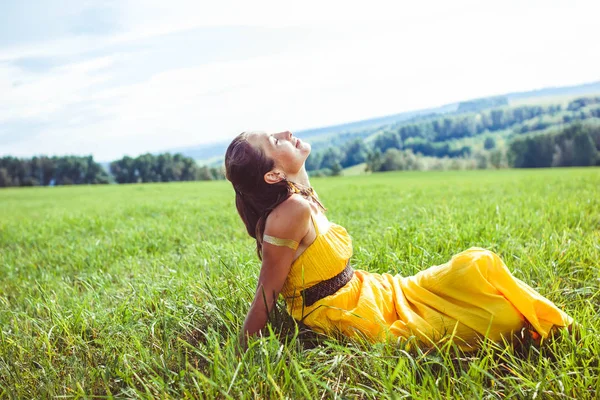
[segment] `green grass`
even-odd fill
[[[433,351],[404,351],[401,345],[368,344],[332,339],[313,340],[290,329],[289,321],[266,338],[251,341],[248,352],[239,357],[236,351],[237,336],[253,293],[260,264],[233,206],[233,192],[228,182],[8,189],[0,191],[0,398],[98,397],[157,398],[469,398],[597,398],[600,394],[600,319],[600,169],[580,169],[421,172],[379,174],[311,180],[328,210],[329,219],[346,226],[354,239],[354,267],[409,275],[448,260],[452,255],[474,245],[497,251],[512,271],[574,317],[584,328],[580,338],[565,336],[542,346],[520,349],[488,343],[477,353],[466,355],[449,346]]]

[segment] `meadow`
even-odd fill
[[[452,255],[475,245],[498,252],[512,272],[573,316],[582,327],[579,337],[563,333],[556,339],[518,349],[508,344],[484,343],[478,352],[463,354],[449,343],[437,349],[406,349],[406,343],[374,344],[312,335],[296,328],[280,309],[267,336],[250,342],[248,352],[238,352],[238,334],[254,291],[260,265],[253,245],[236,213],[230,183],[221,181],[159,184],[0,189],[0,398],[423,398],[532,398],[583,399],[600,397],[600,168],[574,169],[419,172],[386,173],[310,180],[328,209],[328,218],[346,227],[354,239],[353,267],[408,275],[447,261]]]

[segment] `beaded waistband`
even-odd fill
[[[300,293],[304,301],[304,306],[308,307],[320,300],[335,293],[349,282],[355,273],[348,260],[348,262],[344,270],[332,278],[322,281],[309,288],[302,290]]]

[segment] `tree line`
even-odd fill
[[[105,184],[110,182],[110,178],[107,172],[103,169],[101,165],[94,161],[92,156],[68,156],[56,157],[38,156],[28,159],[24,159],[7,156],[0,159],[0,187],[21,186],[91,184]]]
[[[594,119],[582,122],[578,121],[559,128],[554,127],[538,133],[515,137],[506,148],[485,148],[478,151],[468,158],[444,158],[427,157],[414,153],[411,148],[402,150],[394,148],[390,148],[383,153],[376,151],[368,153],[365,170],[375,172],[399,170],[454,169],[521,168],[565,167],[578,166],[591,166],[600,165],[600,119]]]
[[[110,175],[99,163],[94,161],[93,156],[37,156],[30,158],[19,158],[8,156],[0,158],[0,187],[21,186],[41,186],[122,183],[155,182],[186,181],[224,179],[224,175],[221,169],[198,165],[193,159],[179,154],[164,153],[159,155],[145,154],[134,158],[126,156],[109,164]]]
[[[224,179],[224,174],[220,168],[204,166],[198,166],[195,160],[178,153],[173,155],[169,153],[155,155],[148,153],[134,158],[127,156],[110,164],[110,171],[117,183],[137,183],[160,182],[183,181],[209,180]]]

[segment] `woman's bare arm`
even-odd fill
[[[254,335],[264,328],[268,320],[268,315],[274,306],[287,277],[296,252],[289,247],[277,246],[264,242],[262,250],[262,263],[255,295],[245,320],[242,330],[240,340],[241,344],[245,346],[248,336]],[[272,211],[267,220],[265,234],[284,239],[290,239],[300,242],[307,235],[310,225],[310,215],[311,211],[309,203],[299,196],[292,196]]]

